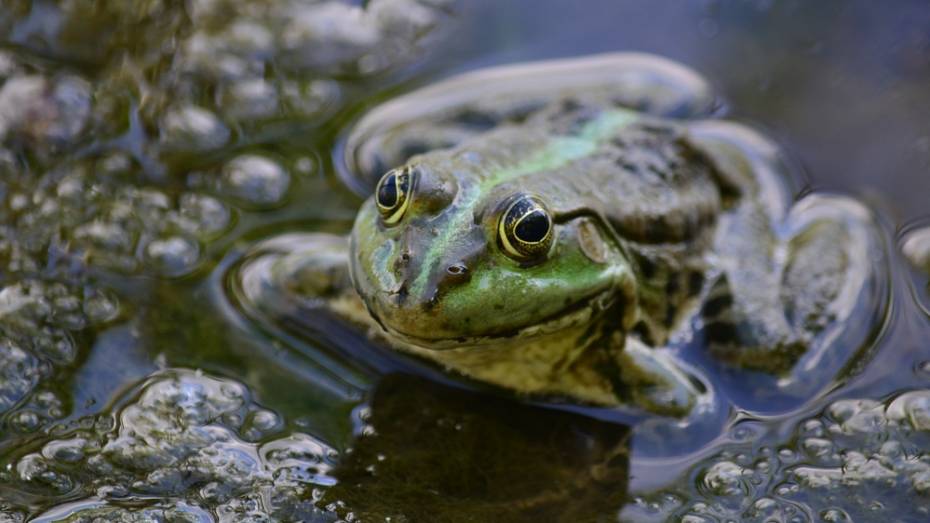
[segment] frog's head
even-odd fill
[[[628,322],[635,308],[635,280],[624,251],[602,219],[583,205],[539,187],[529,187],[519,178],[488,175],[467,155],[425,155],[383,175],[373,196],[363,204],[353,227],[351,246],[351,274],[356,288],[372,314],[389,333],[421,348],[438,349],[487,344],[542,335],[595,320],[607,307],[630,305],[623,316]]]

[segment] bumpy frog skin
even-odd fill
[[[659,58],[633,54],[612,55],[498,68],[467,74],[398,98],[373,111],[360,122],[346,144],[351,186],[374,192],[360,208],[348,243],[318,236],[308,248],[283,259],[280,277],[302,280],[303,294],[323,299],[330,310],[364,326],[393,348],[435,361],[451,371],[525,394],[555,396],[598,405],[630,405],[677,416],[691,408],[708,382],[664,348],[673,339],[698,339],[704,351],[727,367],[805,380],[830,357],[831,342],[842,338],[851,323],[875,323],[882,272],[882,242],[869,212],[850,198],[810,195],[791,207],[784,165],[776,147],[753,131],[733,123],[706,119],[714,103],[706,84],[692,71]]]

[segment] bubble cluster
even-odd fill
[[[866,399],[848,399],[834,402],[819,415],[799,422],[792,437],[775,445],[732,444],[716,455],[696,465],[691,472],[696,489],[684,487],[639,498],[622,512],[629,518],[649,513],[652,517],[695,522],[749,521],[830,522],[873,520],[880,514],[889,521],[915,521],[930,518],[930,405],[930,390],[916,390],[898,395],[883,402]]]
[[[89,83],[80,77],[69,75],[50,77],[34,74],[23,74],[8,77],[0,89],[0,140],[23,142],[34,148],[60,148],[71,144],[80,134],[87,124],[91,108],[91,88]]]
[[[28,192],[19,187],[11,187],[7,199],[9,227],[0,230],[0,259],[10,273],[42,269],[52,262],[76,271],[82,267],[97,267],[122,273],[133,273],[147,264],[157,274],[176,276],[191,272],[200,260],[200,243],[216,236],[228,228],[232,215],[228,205],[212,196],[191,191],[176,195],[157,186],[125,183],[138,176],[138,170],[127,157],[116,154],[98,160],[68,163],[37,177],[34,189]]]
[[[52,500],[61,498],[99,500],[73,513],[67,521],[116,520],[164,516],[169,513],[190,514],[214,512],[229,521],[277,517],[283,520],[308,518],[321,512],[313,506],[313,490],[333,484],[329,473],[334,465],[335,451],[320,441],[303,433],[280,435],[281,424],[276,414],[255,404],[246,388],[238,382],[183,369],[162,372],[148,379],[131,401],[123,406],[115,417],[101,415],[78,424],[85,427],[39,442],[7,463],[0,480],[32,495],[40,494]],[[140,496],[168,504],[145,509],[150,512],[118,508],[118,501]]]
[[[96,332],[113,322],[132,318],[128,305],[143,299],[138,289],[128,298],[115,292],[126,277],[191,278],[208,264],[211,244],[231,232],[242,214],[281,207],[296,183],[290,172],[315,153],[305,144],[296,158],[240,150],[269,124],[311,129],[339,107],[351,82],[410,60],[423,38],[447,17],[445,1],[379,0],[362,7],[347,1],[263,0],[246,5],[228,0],[200,0],[178,3],[122,1],[42,3],[40,8],[25,0],[12,0],[0,16],[6,49],[0,52],[0,428],[0,445],[16,435],[35,432],[69,411],[68,401],[53,384],[65,380],[91,348]]]
[[[47,383],[60,369],[74,363],[78,355],[81,332],[89,326],[99,325],[112,320],[119,314],[120,307],[118,299],[110,293],[88,286],[73,285],[36,278],[25,278],[17,281],[7,281],[0,289],[0,425],[7,436],[35,431],[43,422],[60,417],[63,413],[63,401]]]

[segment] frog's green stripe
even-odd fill
[[[461,187],[459,208],[471,208],[482,195],[495,186],[518,177],[533,173],[556,168],[593,153],[601,143],[610,138],[620,129],[634,123],[639,117],[637,112],[621,109],[615,109],[600,114],[585,125],[577,136],[556,136],[526,160],[508,169],[502,169],[494,175],[475,185]],[[467,228],[471,214],[462,212],[457,214],[443,229],[439,236],[434,239],[432,248],[424,254],[424,259],[419,273],[410,290],[414,294],[422,295],[429,280],[430,268],[435,264],[441,253],[446,251],[456,232]]]

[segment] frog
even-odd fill
[[[883,316],[884,244],[872,210],[850,196],[816,193],[794,199],[790,163],[780,147],[750,126],[720,118],[722,105],[707,81],[691,68],[660,57],[636,53],[609,54],[494,67],[458,75],[387,101],[364,116],[336,151],[342,180],[364,197],[348,236],[309,232],[278,243],[270,282],[357,329],[393,350],[431,363],[449,374],[523,396],[609,408],[630,408],[661,416],[683,417],[712,394],[716,386],[697,362],[710,361],[730,375],[769,375],[768,384],[806,396],[830,384],[828,373],[845,369]],[[677,348],[685,344],[700,355],[688,358]]]

